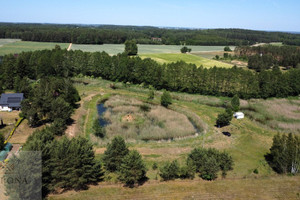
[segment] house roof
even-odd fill
[[[22,93],[6,93],[8,94],[3,93],[1,96],[0,101],[0,105],[8,106],[9,107],[20,108],[21,106],[21,102],[24,98],[24,94]]]

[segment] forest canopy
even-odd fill
[[[167,28],[162,28],[146,26],[128,26],[106,25],[74,25],[67,24],[63,25],[55,24],[32,24],[0,23],[0,38],[17,38],[26,41],[53,42],[84,44],[119,44],[123,43],[127,40],[135,40],[140,44],[157,44],[178,45],[182,44],[191,45],[206,45],[210,46],[217,45],[233,45],[237,46],[244,45],[249,45],[257,43],[281,42],[288,45],[300,45],[300,34],[296,34],[279,32],[272,32],[258,31],[239,29],[189,29]]]

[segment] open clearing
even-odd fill
[[[108,54],[115,55],[124,51],[124,44],[113,44],[93,45],[89,45],[73,44],[71,50],[80,50],[88,52],[104,51],[108,53]],[[150,45],[138,44],[138,54],[147,54],[168,53],[180,53],[180,49],[183,47],[179,45]],[[223,51],[224,47],[225,46],[187,46],[192,49],[192,52],[204,52],[219,51]],[[234,46],[230,48],[234,49]]]
[[[202,65],[204,66],[202,67],[210,68],[215,66],[220,67],[229,68],[233,66],[233,65],[221,62],[215,60],[209,59],[194,55],[190,54],[185,54],[177,53],[169,54],[163,53],[165,54],[144,54],[139,56],[142,58],[150,58],[160,63],[168,63],[180,61],[184,61],[188,63],[196,64],[198,67]]]
[[[19,39],[0,39],[0,47],[2,47],[2,46],[7,44],[12,43],[19,41],[22,41]]]

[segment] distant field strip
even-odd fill
[[[35,42],[21,41],[17,41],[15,42],[7,43],[0,47],[0,56],[2,55],[9,54],[20,53],[24,51],[31,51],[47,49],[52,49],[56,46],[54,45],[58,45],[63,49],[64,49],[68,48],[69,44],[70,43],[60,43],[42,42]],[[1,43],[1,39],[0,41]]]
[[[108,53],[108,54],[115,55],[124,51],[124,44],[113,44],[93,45],[89,45],[73,44],[71,50],[80,50],[88,52],[104,51]],[[178,45],[138,45],[138,54],[167,53],[179,53],[182,46]],[[223,51],[224,47],[225,46],[187,46],[192,49],[192,52],[204,52],[219,51]],[[234,46],[230,48],[234,49]]]
[[[13,43],[21,40],[19,39],[0,39],[0,47],[3,47],[1,46],[11,43]]]
[[[184,61],[188,63],[196,64],[198,67],[202,65],[205,67],[210,68],[215,66],[219,67],[223,67],[228,68],[232,67],[233,65],[221,62],[214,60],[209,59],[194,55],[188,54],[183,54],[179,53],[175,54],[176,53],[168,54],[164,53],[166,54],[144,54],[139,56],[142,58],[150,58],[160,63],[169,63],[179,61]]]

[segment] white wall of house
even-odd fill
[[[0,111],[6,111],[11,112],[13,110],[7,106],[2,106],[4,107],[0,106]]]

